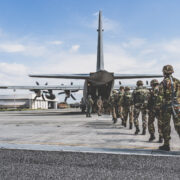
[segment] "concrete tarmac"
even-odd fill
[[[95,114],[90,118],[86,118],[84,114],[81,114],[80,109],[67,109],[63,110],[48,110],[24,111],[20,112],[16,111],[10,112],[0,112],[0,147],[6,148],[7,144],[9,149],[11,144],[14,149],[14,145],[26,145],[28,148],[28,145],[37,145],[43,147],[43,145],[48,145],[50,149],[57,146],[72,147],[81,147],[86,149],[90,148],[115,149],[131,149],[156,150],[161,144],[158,143],[157,121],[155,122],[156,130],[156,138],[154,142],[148,142],[149,136],[148,131],[145,136],[141,135],[142,129],[142,124],[140,119],[140,127],[141,131],[139,135],[134,135],[135,129],[129,130],[128,126],[125,128],[121,126],[121,121],[119,120],[115,126],[112,122],[111,117],[112,116],[106,115],[99,117]],[[171,141],[171,151],[180,151],[180,140],[176,132],[172,122]]]
[[[17,112],[19,111],[5,112],[0,112],[0,179],[16,179],[20,180],[33,179],[102,179],[174,179],[180,179],[180,140],[176,132],[172,122],[171,145],[172,152],[157,151],[157,147],[162,144],[157,143],[158,139],[157,122],[155,122],[156,128],[156,139],[153,143],[148,143],[149,135],[148,131],[145,136],[141,135],[134,135],[135,129],[130,130],[121,126],[121,121],[114,125],[109,115],[104,115],[99,117],[95,114],[90,118],[86,118],[84,114],[81,114],[79,109],[66,109],[64,110],[47,110],[27,111]],[[140,128],[142,132],[142,124],[140,120]]]

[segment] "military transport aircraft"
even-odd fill
[[[118,74],[111,72],[106,71],[104,68],[104,64],[103,43],[103,38],[102,34],[103,30],[102,25],[102,13],[103,12],[99,11],[99,15],[98,30],[97,28],[98,34],[97,55],[97,61],[96,72],[92,72],[87,74],[41,74],[29,75],[30,77],[45,78],[52,78],[73,79],[80,79],[85,80],[84,87],[78,86],[0,86],[0,88],[7,89],[28,89],[35,92],[37,96],[41,96],[41,92],[45,91],[50,94],[46,97],[53,98],[55,97],[51,90],[63,90],[67,97],[70,97],[71,93],[71,92],[75,92],[79,90],[83,90],[83,99],[85,103],[85,100],[89,94],[91,95],[93,99],[94,99],[98,98],[96,97],[101,95],[102,99],[107,99],[110,97],[112,90],[114,87],[114,80],[121,79],[129,79],[148,78],[152,78],[156,77],[157,78],[162,77],[162,75],[154,74]]]

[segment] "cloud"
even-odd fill
[[[21,44],[14,44],[6,43],[8,44],[4,43],[6,44],[0,44],[0,51],[3,52],[14,53],[21,52],[25,51],[25,46]]]
[[[63,42],[61,41],[56,40],[58,41],[51,41],[48,43],[55,45],[59,45],[63,44]]]
[[[12,63],[7,63],[3,62],[1,63],[0,64],[0,70],[1,70],[0,72],[4,74],[13,75],[19,76],[27,74],[27,67],[22,64]]]
[[[132,38],[127,42],[123,43],[123,47],[126,48],[137,48],[141,47],[146,43],[146,39],[140,38]]]
[[[25,55],[25,56],[40,57],[46,57],[49,51],[48,52],[48,47],[44,46],[46,45],[38,44],[28,44],[30,45],[26,45],[25,48],[24,52],[21,53]]]
[[[120,33],[118,32],[122,29],[120,24],[119,22],[109,18],[103,16],[102,19],[103,29],[105,29],[105,31],[109,31],[115,33]],[[98,27],[98,17],[99,13],[97,12],[92,14],[94,15],[92,16],[96,17],[90,22],[88,20],[88,24],[86,24],[87,26],[92,28],[95,29]]]
[[[80,46],[81,45],[73,45],[70,50],[72,52],[77,52],[79,50]]]
[[[163,43],[162,45],[164,49],[165,50],[170,53],[180,54],[180,39],[175,39],[171,40],[171,41],[167,43],[168,42]]]
[[[107,31],[111,31],[116,32],[120,30],[120,28],[121,30],[120,25],[117,21],[107,18],[104,17],[104,21],[103,19],[104,25],[104,29]]]

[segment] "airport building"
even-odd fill
[[[36,100],[34,100],[34,99],[36,95],[34,94],[24,94],[18,95],[20,94],[15,94],[13,95],[0,95],[0,109],[15,108],[20,108],[37,109],[57,109],[57,100],[50,100],[46,99],[45,101],[40,97],[36,98]]]

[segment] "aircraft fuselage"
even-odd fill
[[[105,99],[109,99],[114,83],[113,73],[108,72],[104,70],[102,70],[94,73],[90,73],[90,78],[86,80],[85,79],[83,95],[84,100],[86,99],[88,95],[91,95],[94,101],[95,100],[100,96],[101,96],[103,100]]]

